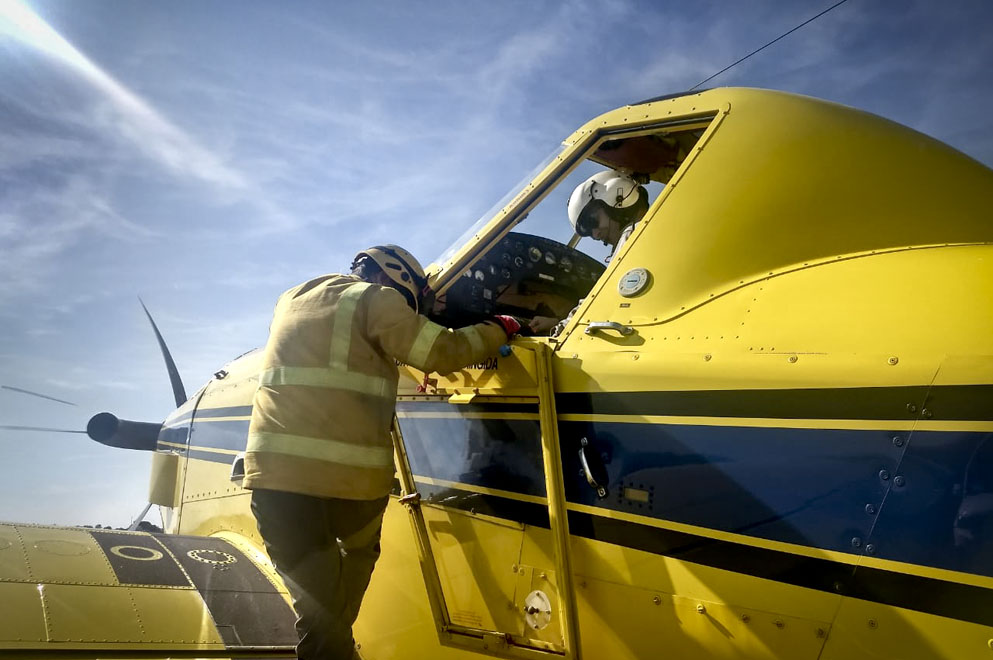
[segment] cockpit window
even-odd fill
[[[434,315],[437,321],[454,326],[475,322],[493,314],[509,314],[528,321],[538,316],[563,319],[590,290],[602,274],[618,242],[627,239],[619,233],[597,240],[591,236],[577,241],[568,216],[568,202],[573,190],[596,173],[616,169],[634,178],[647,190],[647,209],[656,202],[664,188],[702,135],[708,119],[692,127],[681,126],[677,132],[654,131],[629,132],[626,136],[604,139],[564,176],[555,182],[528,214],[508,219],[505,225],[512,229],[462,271],[439,295]],[[525,190],[561,153],[558,149],[536,168],[534,174],[512,190],[434,263],[445,264],[477,234],[494,230],[485,225]],[[536,189],[547,182],[535,183]]]

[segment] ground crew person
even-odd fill
[[[357,657],[351,630],[379,554],[382,519],[394,477],[393,449],[390,435],[398,380],[397,360],[428,372],[448,373],[491,357],[521,326],[509,316],[455,330],[444,328],[420,314],[427,281],[421,266],[408,252],[392,244],[360,251],[353,262],[351,275],[324,275],[287,290],[277,301],[253,407],[245,460],[244,486],[252,490],[252,509],[267,550],[289,591],[297,614],[298,658],[309,660],[350,660]]]

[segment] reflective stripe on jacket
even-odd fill
[[[397,360],[429,372],[449,373],[492,356],[507,339],[501,326],[488,322],[456,330],[444,328],[413,312],[399,292],[346,275],[327,275],[306,282],[282,294],[276,306],[254,403],[245,460],[245,487],[287,491],[322,497],[374,499],[388,494],[394,475],[393,452],[390,434],[398,380]]]

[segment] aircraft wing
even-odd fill
[[[247,653],[294,657],[294,615],[283,586],[262,553],[236,535],[204,537],[142,533],[119,530],[0,524],[0,653],[21,650],[72,652],[75,656],[101,652],[163,651],[163,656],[186,652],[234,658]]]

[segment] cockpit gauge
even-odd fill
[[[563,271],[567,273],[571,272],[573,264],[571,259],[567,256],[563,256],[560,261],[560,266]]]
[[[557,260],[555,255],[552,251],[547,251],[544,256],[546,264],[551,265],[555,265]]]
[[[542,251],[538,248],[532,246],[528,252],[528,256],[532,262],[539,262],[543,256]]]
[[[646,287],[650,280],[650,273],[644,268],[636,268],[629,271],[623,275],[618,284],[618,291],[622,297],[633,297],[639,294]]]

